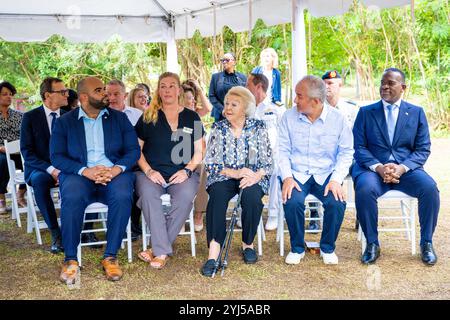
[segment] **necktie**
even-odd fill
[[[51,132],[52,134],[55,125],[57,113],[55,112],[51,112],[50,115],[52,116],[51,127]]]
[[[388,132],[391,145],[392,144],[394,136],[395,129],[396,123],[394,118],[393,111],[394,106],[392,105],[388,105],[387,108],[388,109],[387,124]]]

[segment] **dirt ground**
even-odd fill
[[[199,270],[207,257],[206,236],[204,230],[197,235],[197,257],[191,257],[189,237],[184,236],[177,239],[175,247],[176,253],[163,270],[154,270],[138,259],[136,254],[142,245],[140,240],[133,244],[133,261],[130,265],[126,259],[126,251],[121,250],[119,256],[124,272],[123,280],[115,283],[105,280],[100,264],[102,249],[84,249],[80,284],[72,289],[60,283],[58,279],[63,255],[51,255],[47,250],[50,239],[49,231],[42,231],[45,246],[37,246],[34,234],[27,234],[25,225],[20,230],[7,214],[0,216],[0,299],[236,299],[450,299],[450,217],[450,182],[450,139],[433,139],[431,158],[427,161],[426,170],[437,180],[441,193],[441,211],[434,239],[434,245],[439,258],[437,265],[429,268],[423,265],[418,254],[412,257],[409,243],[402,234],[382,233],[380,237],[381,247],[381,257],[374,266],[366,267],[359,262],[361,247],[354,229],[354,213],[347,212],[337,243],[336,251],[340,263],[336,266],[325,266],[318,255],[308,254],[298,266],[288,266],[280,256],[275,231],[265,233],[267,238],[263,245],[263,255],[256,265],[245,265],[239,253],[240,234],[235,234],[228,267],[224,277],[208,278],[201,276]],[[289,236],[285,236],[285,251],[289,253]],[[309,235],[308,239],[317,241],[317,237]]]

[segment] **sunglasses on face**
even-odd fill
[[[223,58],[219,60],[221,61],[219,62],[223,63],[227,63],[231,61],[233,61],[233,59],[225,58]]]

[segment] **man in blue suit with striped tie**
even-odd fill
[[[358,218],[367,241],[367,247],[361,259],[362,263],[369,264],[374,263],[380,255],[377,226],[378,214],[377,199],[389,190],[398,190],[418,199],[421,237],[420,242],[422,262],[430,267],[436,263],[437,257],[432,244],[432,238],[437,222],[440,204],[439,191],[435,181],[424,171],[423,167],[430,153],[431,144],[427,120],[423,109],[401,99],[406,88],[405,75],[400,69],[390,68],[383,73],[380,88],[381,101],[361,108],[356,118],[353,130],[354,137],[355,163],[352,169],[352,174],[355,184],[355,199]]]
[[[50,189],[56,187],[58,183],[59,170],[50,163],[50,155],[49,148],[50,138],[57,118],[65,112],[59,108],[68,104],[67,103],[68,92],[62,80],[54,77],[46,77],[40,85],[40,93],[43,103],[43,105],[24,114],[21,126],[20,148],[24,161],[25,181],[33,187],[36,203],[51,233],[52,241],[50,251],[55,254],[63,251],[61,239],[61,234],[53,201],[50,193]]]

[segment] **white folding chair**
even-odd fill
[[[80,241],[77,250],[77,256],[80,267],[82,265],[82,261],[81,248],[85,246],[95,245],[102,244],[107,244],[107,240],[103,240],[94,242],[88,242],[82,243],[81,239],[81,235],[87,233],[103,232],[107,233],[106,221],[107,223],[108,206],[98,202],[96,202],[89,205],[86,209],[84,215],[84,219],[83,224],[91,222],[93,223],[98,222],[102,222],[102,228],[83,230],[80,235]],[[127,246],[128,262],[131,263],[132,261],[132,252],[131,229],[131,224],[129,218],[126,230],[127,238],[122,240],[122,248],[124,248],[124,242],[126,242]],[[86,213],[98,213],[100,218],[94,219],[86,220]]]
[[[40,231],[42,229],[47,229],[48,226],[44,220],[39,220],[37,214],[40,211],[36,203],[34,195],[34,190],[32,186],[27,185],[27,206],[28,210],[27,221],[27,232],[30,233],[34,230],[36,234],[37,241],[39,245],[42,245],[42,239]],[[54,201],[55,209],[60,209],[61,205],[59,193],[59,188],[51,188],[50,192]],[[60,218],[58,218],[58,224],[60,224]]]
[[[194,227],[194,219],[193,215],[194,209],[194,205],[189,213],[189,217],[186,221],[189,225],[189,231],[180,231],[179,235],[183,236],[186,235],[190,236],[191,250],[191,254],[194,258],[196,255],[196,239]],[[148,247],[151,234],[149,228],[146,223],[145,219],[142,214],[142,237],[143,251],[147,250],[147,245]],[[161,197],[162,205],[165,206],[170,206],[170,194],[163,194]],[[195,197],[192,202],[194,204]]]
[[[260,221],[257,228],[258,254],[260,256],[262,256],[263,252],[262,246],[262,242],[266,240],[265,232],[264,229],[263,224],[262,213],[261,216]],[[238,194],[230,200],[229,205],[227,212],[228,213],[232,213],[238,198]],[[234,231],[241,232],[242,232],[242,228],[236,228],[237,227],[236,225],[234,230]],[[264,209],[266,209],[269,207],[266,205],[264,205]],[[227,217],[226,220],[231,220],[231,217]],[[239,220],[242,217],[238,217]],[[230,206],[231,203],[231,208]]]
[[[321,233],[323,228],[323,206],[320,200],[310,194],[305,198],[305,222],[308,221],[319,221],[319,230],[311,230],[305,229],[305,233]],[[277,233],[277,240],[280,244],[280,256],[284,256],[284,233],[289,231],[288,230],[284,230],[285,218],[283,205],[280,204]],[[310,215],[311,209],[316,209],[319,214],[319,218],[311,218]],[[316,206],[309,205],[313,203],[319,204]],[[310,217],[306,216],[307,211]]]
[[[379,206],[380,209],[395,210],[398,212],[399,208],[401,212],[401,216],[397,215],[379,216],[377,220],[401,220],[404,224],[404,228],[378,228],[378,232],[405,232],[405,236],[411,243],[411,251],[412,255],[416,255],[416,241],[415,218],[416,204],[417,198],[412,197],[400,191],[395,190],[391,190],[378,198],[378,201],[388,200],[400,202],[400,207],[396,206]],[[366,246],[366,239],[362,231],[361,226],[359,226],[358,235],[358,240],[361,241],[362,249],[362,253],[364,253]]]
[[[5,153],[7,159],[8,171],[10,176],[10,180],[8,184],[8,188],[11,192],[12,208],[12,219],[16,219],[18,227],[22,227],[21,221],[20,214],[29,212],[27,207],[21,208],[19,207],[16,193],[17,187],[21,184],[25,184],[24,174],[21,170],[16,170],[15,162],[11,158],[11,154],[20,154],[20,140],[17,140],[9,142],[6,140],[4,140]]]

